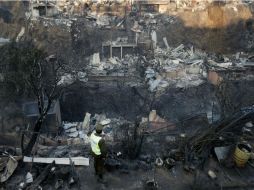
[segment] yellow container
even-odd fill
[[[251,153],[251,149],[248,145],[242,144],[238,144],[236,147],[234,154],[234,160],[236,164],[237,167],[244,167],[248,160],[249,160]]]

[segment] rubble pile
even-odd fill
[[[90,24],[91,24],[95,27],[99,28],[110,29],[114,27],[116,29],[123,29],[123,25],[124,18],[108,14],[102,15],[98,14],[95,12],[89,12],[87,16],[86,17],[87,20],[91,22]]]
[[[43,17],[33,22],[39,22],[37,23],[41,24],[46,27],[53,27],[58,26],[62,29],[67,31],[68,32],[72,31],[71,30],[71,27],[73,23],[73,21],[75,21],[78,19],[74,18],[70,19],[62,18],[49,18]],[[33,24],[31,21],[31,28]]]
[[[222,70],[233,69],[245,69],[251,66],[251,56],[242,52],[238,53],[234,56],[208,54],[205,52],[192,46],[188,47],[182,44],[175,48],[168,46],[166,40],[164,40],[166,48],[157,47],[154,51],[153,57],[149,59],[139,54],[134,55],[128,54],[121,59],[117,57],[113,57],[106,59],[105,58],[101,60],[100,53],[94,53],[89,59],[89,63],[86,70],[88,73],[79,71],[78,73],[69,74],[65,74],[62,78],[59,84],[70,84],[77,80],[87,82],[89,75],[96,76],[115,76],[122,77],[126,76],[130,77],[132,76],[141,78],[149,87],[149,91],[161,93],[170,87],[183,88],[198,86],[206,82],[208,75],[208,69],[218,69]],[[253,78],[251,74],[244,77],[249,80]],[[144,70],[137,69],[142,66]]]
[[[75,72],[76,71],[72,72],[64,73],[60,76],[60,78],[58,82],[57,85],[62,86],[66,86],[70,85],[76,81],[86,82],[88,81],[87,74],[85,72],[79,71]]]
[[[146,73],[146,78],[148,81],[150,91],[162,90],[167,87],[171,86],[175,86],[179,88],[185,88],[193,86],[197,86],[203,83],[206,76],[206,71],[203,64],[207,56],[207,54],[198,50],[194,51],[192,46],[190,49],[185,48],[182,44],[176,48],[171,48],[165,49],[157,48],[154,55],[155,59],[151,61],[152,63],[151,67],[147,68]]]
[[[189,10],[195,11],[198,10],[204,10],[209,3],[209,0],[198,0],[194,1],[182,0],[177,0],[176,3],[176,5],[178,9]]]
[[[72,55],[79,57],[69,64],[69,68],[61,71],[58,87],[71,85],[76,81],[81,81],[84,89],[77,88],[74,84],[66,93],[70,99],[77,97],[77,99],[69,102],[67,96],[63,96],[63,104],[67,103],[71,113],[71,106],[75,105],[76,118],[85,113],[83,120],[75,121],[71,118],[64,116],[66,121],[62,122],[60,108],[57,118],[52,114],[46,113],[52,118],[52,124],[44,121],[45,125],[59,126],[59,131],[45,135],[43,130],[36,132],[29,132],[30,136],[24,135],[23,127],[12,124],[9,130],[16,128],[22,137],[21,149],[34,134],[38,134],[31,155],[22,155],[21,151],[16,154],[7,149],[1,152],[0,159],[0,177],[1,183],[13,180],[13,189],[45,189],[53,187],[59,189],[76,184],[80,189],[80,184],[85,178],[85,188],[89,187],[90,179],[85,176],[78,176],[76,166],[88,166],[93,164],[89,161],[90,151],[90,135],[98,124],[103,126],[102,135],[109,149],[105,166],[120,172],[112,175],[111,180],[117,175],[126,174],[135,171],[137,176],[148,175],[150,170],[154,179],[145,181],[146,187],[159,187],[155,177],[157,168],[161,177],[161,171],[166,170],[166,177],[170,173],[175,182],[176,171],[183,169],[194,179],[202,165],[206,167],[204,171],[212,182],[219,183],[218,167],[254,165],[253,147],[254,121],[254,106],[246,107],[230,116],[214,122],[221,113],[224,105],[216,98],[209,98],[204,95],[215,93],[214,97],[221,93],[227,105],[231,103],[218,84],[224,79],[219,71],[230,76],[235,80],[241,74],[240,80],[254,80],[253,69],[254,56],[249,53],[239,52],[233,55],[211,54],[190,45],[180,45],[175,47],[167,42],[167,37],[157,38],[157,33],[162,25],[178,24],[178,18],[173,15],[154,13],[140,12],[119,8],[123,11],[117,16],[112,7],[119,5],[117,2],[63,1],[59,4],[46,1],[42,3],[35,2],[32,12],[31,28],[36,23],[46,28],[57,26],[65,31],[69,37],[70,46],[73,50]],[[176,9],[189,9],[193,11],[206,9],[208,1],[198,1],[176,0]],[[112,31],[111,38],[107,34],[103,43],[100,37],[95,46],[91,39],[87,40],[96,28],[99,32]],[[126,117],[108,117],[110,113],[106,113],[105,104],[112,106],[112,110],[118,114]],[[241,94],[235,98],[233,107],[243,107],[246,102],[239,98]],[[22,41],[27,31],[23,26],[15,41]],[[25,172],[14,173],[19,169],[23,169],[18,161],[22,159],[28,165]],[[217,81],[211,85],[204,85],[213,73]],[[36,94],[40,97],[38,105],[43,104],[44,91]],[[192,116],[181,120],[177,116],[187,112]],[[134,115],[136,121],[127,121],[127,115]],[[216,163],[218,168],[204,165],[212,161]],[[195,100],[191,99],[198,90],[207,92],[198,94]],[[238,159],[238,155],[245,156],[244,164]],[[0,46],[10,41],[0,38]],[[89,168],[80,168],[91,176]],[[118,107],[126,110],[125,114],[120,114]],[[157,97],[161,95],[165,95],[166,101]],[[136,99],[128,96],[127,89]],[[199,109],[204,113],[191,113]],[[163,46],[159,45],[158,40],[165,42]],[[253,40],[248,45],[248,49],[253,46]],[[124,106],[132,102],[134,106]],[[178,98],[179,92],[185,95]],[[98,97],[102,98],[98,101],[94,101]],[[46,8],[44,16],[44,11],[38,10]],[[209,101],[199,101],[207,98]],[[76,91],[82,91],[79,95]],[[137,108],[137,114],[133,107]],[[130,42],[131,36],[134,40]],[[65,36],[60,35],[64,40]]]
[[[127,55],[122,59],[115,57],[110,58],[105,61],[101,61],[99,53],[92,54],[90,61],[89,68],[92,74],[97,75],[120,76],[139,76],[143,74],[137,72],[137,64],[141,65],[146,67],[145,75],[145,79],[149,85],[149,89],[151,92],[158,91],[162,90],[169,86],[175,86],[179,88],[184,88],[192,86],[197,86],[203,83],[206,76],[206,72],[203,63],[207,57],[206,53],[199,50],[193,50],[193,47],[189,49],[185,48],[183,44],[178,47],[174,48],[163,49],[159,48],[155,49],[154,55],[154,59],[148,60],[140,55]],[[142,58],[143,62],[139,62]]]
[[[206,130],[201,130],[187,140],[187,147],[185,154],[189,155],[188,156],[188,160],[186,160],[186,163],[199,164],[203,164],[204,162],[210,154],[210,152],[213,148],[220,147],[225,147],[234,145],[238,143],[245,142],[250,142],[254,131],[253,130],[252,121],[254,117],[254,107],[252,106],[250,107],[242,108],[241,110],[233,115],[229,118],[224,119],[220,121],[215,125],[215,124]],[[229,154],[228,151],[223,154]]]
[[[96,125],[100,124],[104,126],[103,133],[104,138],[110,143],[108,144],[114,143],[116,139],[117,135],[117,131],[119,130],[121,126],[129,122],[122,118],[107,118],[105,114],[96,114],[92,117],[90,113],[86,113],[85,117],[83,122],[63,122],[63,135],[60,140],[67,138],[67,144],[70,145],[79,145],[77,144],[89,145],[90,139],[89,141],[89,136],[92,131],[94,130]]]
[[[91,56],[90,63],[88,66],[88,70],[92,73],[90,74],[99,75],[119,76],[133,76],[137,75],[136,67],[139,57],[134,55],[128,55],[128,54],[123,57],[123,59],[117,58],[119,57],[114,57],[104,60],[101,61],[100,58],[99,53],[96,53]]]
[[[64,132],[67,136],[68,138],[67,140],[68,144],[73,144],[80,143],[79,139],[80,140],[83,140],[85,144],[89,143],[89,139],[88,138],[81,129],[81,123],[76,123],[78,122],[72,123],[65,123],[64,121],[63,126]]]
[[[149,63],[145,73],[146,80],[149,86],[149,90],[152,92],[157,91],[162,91],[169,87],[186,88],[195,86],[199,86],[207,80],[208,73],[208,69],[219,70],[246,70],[253,66],[251,56],[248,54],[241,52],[239,52],[232,56],[208,54],[200,49],[194,49],[192,45],[190,48],[186,47],[182,44],[175,48],[169,47],[166,41],[165,42],[166,49],[162,49],[158,47],[154,50],[154,59],[148,61]],[[253,75],[247,72],[245,76],[241,76],[247,80],[253,80]]]
[[[66,25],[69,32],[73,21],[82,20],[86,20],[88,25],[99,28],[106,28],[108,29],[116,26],[119,30],[123,28],[122,24],[125,17],[121,16],[124,12],[120,12],[120,16],[116,11],[114,15],[114,9],[120,9],[118,10],[124,9],[125,3],[121,2],[111,2],[103,1],[105,2],[95,1],[82,1],[76,0],[74,1],[47,2],[30,1],[31,8],[26,14],[27,19],[30,19],[35,22],[39,21],[41,23],[46,27],[57,25],[57,26],[62,25]],[[43,10],[45,11],[39,11],[39,9]],[[47,9],[44,7],[48,6]]]
[[[96,114],[92,116],[90,113],[86,113],[83,122],[64,122],[63,127],[63,133],[58,138],[58,146],[53,146],[37,145],[35,154],[31,157],[23,157],[24,163],[33,163],[33,169],[23,174],[26,178],[14,176],[15,183],[11,183],[12,187],[19,187],[19,189],[26,189],[26,187],[45,187],[45,185],[50,185],[57,186],[61,180],[65,179],[61,173],[74,179],[66,181],[60,184],[75,185],[79,185],[82,176],[76,177],[79,166],[87,166],[89,153],[89,144],[88,137],[98,123],[104,125],[103,134],[110,150],[104,166],[110,171],[117,170],[122,173],[127,174],[133,170],[150,171],[153,167],[162,168],[171,173],[182,168],[187,171],[189,176],[193,172],[198,171],[198,167],[212,155],[213,150],[215,150],[216,156],[221,164],[226,163],[229,165],[238,162],[234,160],[223,162],[221,161],[232,157],[229,150],[234,151],[235,146],[240,142],[239,151],[246,151],[251,163],[252,149],[241,144],[248,142],[252,143],[253,130],[254,108],[251,106],[243,109],[230,117],[213,124],[207,128],[202,127],[197,130],[197,123],[191,123],[196,116],[173,124],[164,119],[157,114],[156,110],[152,110],[147,118],[142,118],[139,125],[128,122],[121,118],[107,118],[105,114]],[[16,168],[19,157],[10,157],[3,162],[6,164],[8,160],[14,162],[14,167],[6,165],[8,176],[2,175],[3,179],[8,179]],[[217,179],[218,171],[211,167],[206,168],[211,181]],[[151,148],[157,152],[156,154],[151,153],[144,153],[147,151],[141,151],[140,147],[145,150]],[[135,159],[130,162],[126,161],[128,157]],[[64,137],[67,137],[67,144],[65,144]],[[145,148],[150,143],[154,146]],[[42,162],[47,167],[41,167]],[[164,141],[165,145],[158,143]],[[181,129],[177,125],[182,124]],[[186,121],[187,126],[183,125]],[[155,142],[156,135],[158,139]]]
[[[133,31],[138,33],[145,32],[143,33],[148,33],[152,30],[159,30],[162,24],[165,25],[172,24],[176,24],[178,21],[176,16],[172,15],[156,13],[144,13],[137,18],[139,19],[133,18],[131,17],[134,23],[132,28],[130,29]]]
[[[241,111],[237,112],[231,116],[214,123],[207,127],[203,125],[198,128],[195,118],[197,119],[201,116],[195,116],[182,121],[178,123],[164,125],[162,128],[153,128],[153,130],[149,131],[149,124],[145,126],[141,126],[146,128],[143,132],[145,145],[147,145],[147,140],[150,144],[156,137],[156,134],[159,134],[156,142],[159,144],[153,143],[153,151],[155,151],[157,156],[152,154],[140,155],[140,159],[145,158],[146,162],[153,162],[162,166],[162,165],[170,169],[175,166],[177,162],[183,162],[183,169],[189,172],[198,171],[200,167],[204,167],[204,164],[209,163],[212,156],[220,162],[220,167],[224,166],[231,169],[236,163],[236,166],[243,167],[243,162],[238,161],[237,156],[241,157],[237,153],[237,147],[246,153],[246,159],[245,165],[248,159],[251,164],[253,148],[253,138],[252,138],[254,131],[253,125],[254,113],[254,106],[241,108]],[[167,151],[159,153],[157,150],[163,145],[158,143],[164,138],[167,143]],[[156,114],[155,109],[150,113],[149,118]],[[152,125],[160,125],[160,121],[156,122]],[[186,122],[186,127],[182,124]],[[212,170],[208,167],[208,171]],[[181,130],[179,127],[181,124]],[[242,156],[245,153],[241,153]]]
[[[248,53],[241,52],[237,52],[237,53],[228,57],[225,55],[219,58],[217,57],[209,57],[207,60],[208,63],[210,67],[217,68],[225,69],[240,68],[245,68],[249,66],[253,65],[252,55]]]

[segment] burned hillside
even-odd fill
[[[29,1],[0,1],[0,135],[1,156],[0,160],[0,189],[119,189],[174,189],[178,190],[201,189],[253,189],[254,143],[254,95],[254,2],[246,0],[217,1],[213,0],[67,0],[57,1],[33,0]]]

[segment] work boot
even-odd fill
[[[103,177],[104,176],[99,175],[97,179],[98,182],[102,184],[105,184],[106,186],[107,182]]]

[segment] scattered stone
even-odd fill
[[[158,158],[156,158],[155,163],[157,166],[162,166],[164,162],[163,161],[160,157]]]
[[[250,121],[251,122],[247,122],[245,125],[246,127],[251,128],[254,126],[252,122]]]
[[[214,171],[210,170],[208,172],[208,176],[212,178],[212,179],[216,179],[217,177],[217,176]]]
[[[108,125],[112,122],[111,121],[110,119],[107,119],[103,120],[99,123],[104,126],[106,125]]]
[[[32,183],[33,181],[33,177],[31,173],[29,171],[26,175],[25,182],[26,180],[26,184]]]

